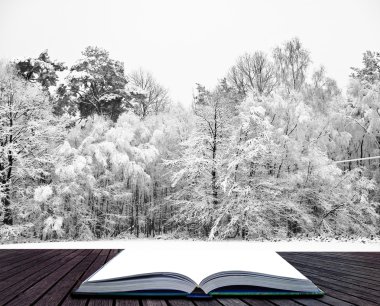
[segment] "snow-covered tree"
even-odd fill
[[[170,165],[174,168],[173,180],[172,185],[177,190],[172,197],[179,211],[175,218],[175,223],[188,227],[188,231],[200,235],[208,235],[211,229],[214,217],[213,212],[220,204],[222,197],[219,180],[223,171],[222,166],[223,159],[229,138],[233,128],[233,124],[237,114],[236,110],[237,104],[233,90],[227,87],[224,82],[212,92],[207,91],[204,87],[198,85],[198,93],[194,100],[193,109],[195,120],[195,126],[189,138],[181,144],[185,153],[178,160],[173,160]]]
[[[357,79],[364,83],[374,84],[376,81],[380,81],[380,52],[378,52],[366,51],[363,55],[363,61],[364,67],[362,68],[350,68],[354,71],[351,75],[352,78]]]
[[[19,205],[23,205],[22,201],[18,202],[18,198],[24,195],[30,185],[34,182],[50,181],[50,169],[54,160],[53,155],[54,149],[63,139],[63,123],[52,115],[52,108],[46,93],[41,90],[39,86],[20,78],[12,64],[2,63],[0,67],[0,195],[2,207],[4,214],[3,220],[4,224],[12,225],[17,214],[13,214],[13,210],[20,209]]]
[[[21,60],[17,60],[15,63],[15,67],[18,73],[24,78],[28,81],[32,82],[36,82],[40,83],[43,89],[47,90],[48,88],[57,84],[59,78],[57,72],[63,71],[68,68],[61,62],[55,61],[50,59],[47,49],[36,58],[29,58]]]
[[[379,61],[379,57],[377,53],[368,51],[363,56],[364,68],[352,68],[355,72],[352,76],[348,89],[348,100],[346,106],[347,122],[347,130],[352,136],[349,147],[347,151],[349,157],[356,158],[360,158],[374,156],[380,154],[380,92]],[[348,165],[351,170],[352,165],[350,162]],[[371,166],[370,161],[366,165]],[[358,165],[364,165],[363,161]],[[374,165],[378,165],[378,163],[372,163]]]
[[[67,141],[62,145],[59,151],[59,158],[55,171],[55,198],[50,204],[59,203],[56,207],[56,215],[64,216],[63,225],[69,236],[79,237],[84,234],[97,237],[116,235],[124,231],[134,233],[138,236],[145,221],[147,207],[152,200],[152,181],[150,176],[147,172],[147,167],[155,161],[159,153],[155,146],[150,141],[152,134],[134,113],[129,112],[121,115],[116,123],[99,116],[96,116],[77,126],[71,131]]]
[[[267,95],[272,92],[276,85],[276,72],[273,63],[268,59],[266,54],[261,51],[256,51],[255,53],[251,54],[246,53],[238,58],[237,62],[230,70],[227,77],[229,84],[235,88],[240,94],[246,95],[250,92],[256,92],[260,95]]]
[[[119,115],[128,109],[133,106],[129,102],[131,98],[125,90],[127,80],[124,71],[124,64],[119,61],[111,59],[108,51],[97,47],[88,47],[82,52],[83,58],[77,61],[70,69],[70,73],[66,78],[66,82],[60,85],[57,91],[59,99],[59,108],[66,108],[75,106],[79,112],[80,116],[83,118],[94,115],[106,115],[114,121],[116,121]]]
[[[306,84],[305,89],[304,98],[306,103],[312,107],[314,112],[322,112],[326,115],[328,115],[328,112],[331,107],[331,103],[335,103],[337,99],[341,99],[341,92],[339,89],[335,80],[327,76],[325,68],[322,65],[319,69],[315,70],[312,75],[310,84]]]
[[[141,90],[146,94],[134,97],[133,103],[134,105],[135,113],[142,118],[144,118],[151,113],[156,115],[161,112],[168,110],[170,103],[168,94],[168,90],[165,88],[155,80],[151,73],[148,72],[141,69],[131,72],[129,78],[129,85]]]
[[[265,114],[265,109],[251,98],[247,98],[239,107],[239,113],[238,122],[234,131],[231,135],[228,142],[227,153],[224,157],[224,170],[220,180],[224,195],[222,203],[214,213],[216,216],[209,238],[230,238],[238,236],[245,238],[260,227],[263,216],[262,212],[268,205],[272,205],[270,196],[276,193],[276,187],[268,181],[268,167],[278,159],[277,152],[279,147],[274,143],[273,132],[273,126],[270,125],[269,118]]]
[[[63,84],[58,84],[58,75],[65,65],[50,59],[46,51],[37,58],[0,65],[0,222],[0,239],[38,238],[43,239],[88,239],[111,237],[170,235],[174,237],[188,236],[213,239],[263,239],[326,236],[330,237],[379,236],[380,188],[379,160],[338,161],[380,155],[380,102],[379,53],[365,52],[362,68],[354,68],[346,96],[342,95],[335,81],[329,77],[322,66],[307,78],[311,57],[296,37],[275,49],[271,58],[259,51],[242,55],[212,92],[199,84],[191,110],[169,103],[168,92],[148,73],[141,70],[125,75],[123,63],[110,58],[107,51],[94,47],[87,47],[81,59],[71,68]]]
[[[277,72],[277,77],[280,83],[284,85],[288,90],[300,90],[305,81],[306,77],[306,72],[309,65],[311,61],[309,53],[302,45],[302,44],[298,38],[294,38],[290,40],[285,42],[284,42],[282,46],[275,48],[273,55],[275,61],[275,65]]]
[[[172,193],[172,189],[176,189],[172,185],[172,168],[167,166],[173,161],[183,156],[183,146],[179,145],[187,140],[194,127],[194,115],[189,111],[185,109],[180,105],[172,105],[169,111],[149,116],[143,121],[151,132],[152,136],[149,142],[156,147],[159,152],[158,157],[154,163],[149,166],[147,170],[151,177],[153,188],[153,202],[149,214],[149,223],[147,226],[147,235],[165,234],[174,228],[167,222],[173,215],[171,201],[168,200]]]

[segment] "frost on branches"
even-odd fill
[[[46,51],[38,57],[0,65],[0,241],[46,240],[148,237],[215,239],[245,239],[260,240],[323,237],[345,239],[361,237],[378,238],[380,221],[380,160],[367,158],[380,155],[380,53],[367,51],[363,56],[363,67],[353,69],[347,93],[343,94],[323,66],[311,70],[311,55],[295,37],[277,47],[271,55],[256,51],[242,55],[213,90],[198,84],[191,110],[172,103],[167,90],[146,71],[125,72],[123,63],[111,58],[106,50],[96,47],[87,47],[81,57],[67,72],[64,80],[57,75],[66,68],[62,63],[51,60]],[[337,162],[353,159],[358,161]]]
[[[171,160],[168,165],[174,172],[171,186],[176,190],[170,198],[174,209],[178,212],[168,221],[181,229],[186,229],[191,235],[208,236],[215,218],[214,212],[220,207],[222,196],[220,185],[220,179],[224,170],[223,163],[228,145],[228,141],[235,121],[237,104],[235,102],[233,93],[222,83],[212,92],[207,91],[203,86],[198,85],[198,94],[194,102],[193,108],[195,117],[195,126],[188,139],[182,142],[183,152],[179,158]]]
[[[0,191],[2,218],[3,224],[10,225],[16,223],[29,221],[30,210],[36,209],[36,205],[30,202],[30,198],[34,193],[33,187],[38,184],[51,182],[51,172],[54,162],[54,149],[62,142],[64,135],[64,126],[61,120],[53,116],[48,97],[44,91],[38,86],[18,77],[13,65],[1,63],[0,69]]]
[[[138,235],[140,219],[148,208],[152,198],[152,180],[146,169],[156,160],[159,153],[155,146],[150,143],[152,134],[134,113],[123,113],[116,123],[97,116],[75,127],[70,133],[67,140],[60,148],[58,152],[58,162],[56,166],[54,184],[55,190],[52,209],[56,210],[55,215],[60,215],[64,217],[63,224],[67,236],[77,238],[85,238],[111,236],[115,236],[125,231],[133,233],[136,229]]]
[[[84,56],[79,61],[70,68],[70,72],[66,78],[65,82],[60,84],[57,90],[59,109],[71,109],[72,112],[78,110],[81,117],[85,118],[96,114],[109,116],[115,122],[119,115],[124,111],[131,107],[129,103],[130,98],[125,90],[127,80],[124,71],[124,63],[111,59],[107,50],[95,47],[87,47],[82,54]]]

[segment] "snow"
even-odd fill
[[[163,131],[159,130],[154,130],[152,136],[150,140],[150,143],[154,145],[160,144],[160,142],[165,141],[164,139],[165,137],[165,133]]]
[[[93,77],[92,75],[84,71],[80,71],[74,70],[70,72],[70,73],[67,77],[69,80],[74,79],[92,79]]]
[[[128,92],[133,95],[148,95],[148,91],[141,88],[141,87],[134,85],[130,83],[129,83],[125,85],[125,91]]]
[[[34,200],[38,202],[44,202],[48,200],[48,199],[53,193],[51,186],[45,185],[47,186],[40,186],[35,189],[34,196]]]
[[[255,107],[251,107],[251,109],[250,109],[252,114],[256,114],[261,116],[262,118],[265,114],[265,109],[261,106],[253,106]]]
[[[31,243],[9,244],[0,245],[0,249],[140,249],[149,250],[156,247],[175,248],[181,247],[191,249],[201,247],[205,245],[213,245],[218,248],[227,250],[231,248],[235,249],[244,249],[248,246],[261,251],[274,251],[278,252],[285,251],[314,252],[380,252],[380,241],[370,241],[362,242],[362,240],[351,241],[345,242],[337,240],[332,240],[327,242],[315,241],[286,241],[268,242],[246,241],[204,241],[182,240],[139,239],[132,239],[130,240],[114,240],[82,241],[52,242]]]
[[[63,233],[62,227],[63,223],[63,218],[59,216],[57,217],[49,216],[44,222],[44,227],[42,232],[43,238],[44,239],[45,239],[50,236],[56,234],[54,235],[61,236]]]
[[[76,149],[71,147],[71,146],[67,140],[65,140],[63,144],[59,147],[58,154],[64,156],[70,156],[72,154],[76,154],[77,152],[77,150]]]

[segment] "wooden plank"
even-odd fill
[[[137,299],[116,299],[115,302],[115,306],[139,306],[139,300]]]
[[[319,297],[318,300],[318,301],[323,302],[328,305],[335,306],[351,306],[355,305],[332,297],[325,294],[323,297]],[[301,299],[293,299],[302,305],[309,305],[313,305],[314,302],[311,302],[315,300],[310,299],[306,299],[306,304],[304,303],[303,299],[299,298]]]
[[[88,299],[88,304],[86,305],[102,305],[106,306],[108,305],[112,306],[113,301],[109,298],[104,298],[98,297],[100,298],[90,297],[92,298]],[[106,258],[105,263],[112,259],[113,257],[117,255],[118,251],[118,250],[113,249],[111,250],[105,250],[103,251],[108,251],[107,257]],[[99,269],[101,267],[100,265]],[[112,304],[107,304],[110,303]]]
[[[224,306],[247,306],[247,303],[243,302],[243,301],[236,298],[220,298],[216,300]]]
[[[336,289],[331,289],[324,286],[320,284],[319,287],[325,292],[328,297],[332,297],[344,302],[352,303],[354,305],[364,306],[368,305],[369,306],[373,306],[377,305],[378,306],[378,304],[368,301],[362,299],[345,293],[340,291]]]
[[[361,298],[370,300],[375,302],[380,300],[380,292],[362,287],[361,288],[351,284],[344,282],[343,280],[339,281],[333,280],[329,278],[322,276],[312,275],[308,275],[309,279],[316,283],[324,284],[328,284],[327,287],[331,288],[335,288],[332,286],[337,286],[342,290],[347,293]]]
[[[380,274],[380,270],[379,268],[380,262],[375,260],[375,258],[372,259],[372,265],[369,267],[365,267],[352,261],[347,261],[345,262],[337,256],[334,258],[329,257],[321,255],[314,255],[306,253],[302,253],[304,254],[294,254],[290,256],[293,258],[297,258],[306,262],[312,260],[313,262],[317,262],[322,263],[326,265],[341,266],[349,265],[352,268],[356,270],[362,270],[367,272],[372,273]]]
[[[314,274],[318,275],[322,275],[328,277],[330,277],[339,281],[343,281],[351,283],[356,286],[365,288],[376,289],[380,284],[372,280],[365,279],[363,276],[358,277],[354,275],[347,274],[346,272],[343,272],[314,267],[304,266],[303,264],[297,263],[293,261],[288,261],[292,264],[300,271],[306,275],[306,276]]]
[[[40,256],[37,256],[29,257],[23,260],[14,262],[9,264],[5,264],[1,261],[0,276],[0,280],[3,280],[4,278],[8,279],[12,276],[15,275],[20,272],[24,274],[29,268],[33,268],[33,267],[41,262],[45,262],[49,259],[55,256],[59,253],[57,250],[51,250],[47,252],[45,252],[41,251],[39,255]]]
[[[363,288],[363,291],[368,292],[368,290],[373,290],[371,291],[379,292],[378,290],[379,286],[377,285],[367,283],[363,281],[359,280],[354,277],[350,276],[343,276],[338,272],[333,273],[324,271],[317,271],[302,267],[302,266],[298,265],[298,270],[303,273],[303,274],[311,277],[324,275],[322,276],[332,280],[328,282],[334,283],[336,282],[341,283],[343,284],[341,285],[347,284],[351,286],[353,286],[358,289]]]
[[[319,275],[323,275],[331,277],[335,279],[339,280],[343,279],[349,282],[357,285],[363,287],[368,288],[375,289],[379,288],[380,282],[378,282],[361,277],[360,277],[343,272],[339,271],[335,271],[323,268],[318,268],[316,271],[315,267],[311,266],[303,265],[305,264],[296,263],[295,265],[299,271],[301,271],[306,274],[311,273],[311,274],[316,273]],[[289,259],[289,263],[295,263],[294,261],[290,260]]]
[[[113,305],[113,301],[112,299],[102,298],[99,298],[95,299],[91,299],[88,303],[87,305],[90,306],[111,306]]]
[[[82,261],[72,270],[67,274],[49,290],[45,293],[42,297],[35,305],[56,305],[60,304],[67,295],[70,294],[76,280],[79,279],[98,256],[101,250],[92,250],[92,252],[86,256],[86,258]]]
[[[338,256],[341,258],[346,258],[351,259],[355,261],[359,261],[365,263],[370,263],[375,259],[376,261],[380,261],[379,256],[380,256],[380,252],[307,252],[307,254],[309,254],[317,256],[329,256],[335,258]]]
[[[270,302],[275,305],[282,306],[299,306],[299,304],[290,299],[282,298],[276,298],[274,299],[269,299]]]
[[[101,250],[94,262],[90,265],[88,269],[78,280],[73,286],[72,290],[78,288],[82,282],[98,270],[107,260],[110,250]],[[68,294],[62,303],[62,305],[68,306],[69,305],[86,305],[88,301],[88,298],[84,297],[75,297],[70,294]]]
[[[13,258],[14,255],[21,255],[19,254],[24,253],[24,250],[20,249],[1,249],[0,252],[0,261],[1,261],[5,258],[9,258],[9,257]]]
[[[107,260],[108,261],[110,260],[117,255],[120,251],[121,250],[115,249],[110,249],[110,252],[108,257]]]
[[[165,301],[161,299],[142,299],[142,305],[145,306],[167,306],[167,305],[166,301]]]
[[[82,261],[91,250],[82,250],[73,253],[73,257],[64,263],[60,265],[57,262],[58,269],[51,273],[29,288],[25,291],[20,294],[7,305],[12,306],[10,305],[18,306],[24,304],[31,304],[38,300],[42,295],[46,292],[58,281],[65,275],[74,268],[75,268],[78,263]]]
[[[372,262],[373,258],[379,261],[380,252],[362,252],[358,251],[356,252],[295,252],[293,253],[304,254],[308,254],[322,256],[337,256],[350,258],[356,260],[354,261]],[[293,252],[282,252],[286,254]]]
[[[273,306],[273,304],[266,300],[262,298],[242,298],[242,300],[246,303],[251,306]]]
[[[299,256],[299,257],[303,256],[308,256],[309,258],[313,258],[314,261],[319,261],[331,263],[340,262],[338,263],[343,264],[358,268],[364,267],[367,268],[378,270],[380,270],[380,261],[373,258],[369,259],[365,261],[357,258],[356,256],[352,255],[348,257],[344,257],[339,255],[316,255],[308,254],[304,255],[298,254],[295,256]]]
[[[169,299],[168,301],[167,299],[167,304],[170,306],[194,306],[194,303],[189,299]]]
[[[365,270],[364,268],[359,268],[350,266],[349,263],[340,264],[338,258],[336,262],[327,262],[317,258],[311,258],[298,255],[293,255],[289,256],[287,255],[283,255],[283,258],[290,262],[294,262],[296,266],[298,264],[304,265],[319,271],[320,268],[327,269],[331,271],[344,273],[348,275],[363,277],[363,279],[368,279],[368,276],[373,274],[377,272],[370,269]],[[375,276],[371,278],[377,283],[379,281]]]
[[[298,304],[308,306],[325,306],[330,304],[324,302],[321,298],[306,298],[299,297],[301,298],[293,298],[292,300],[296,302]]]
[[[6,257],[1,260],[2,264],[2,267],[0,268],[0,272],[6,268],[10,265],[18,264],[21,261],[31,258],[36,257],[42,253],[40,252],[36,252],[36,250],[24,250],[24,253],[14,254],[11,256]]]
[[[60,267],[56,263],[61,263],[72,257],[76,250],[68,250],[64,252],[57,253],[57,256],[53,258],[45,263],[41,263],[33,268],[35,269],[29,269],[25,275],[21,274],[16,275],[15,277],[3,282],[0,282],[0,305],[3,304],[12,299],[20,293],[27,289],[53,271],[54,271]]]
[[[318,284],[318,287],[324,291],[327,295],[343,301],[351,303],[355,305],[362,306],[379,306],[378,303],[375,303],[371,301],[365,300],[359,297],[348,294],[343,290],[342,292],[340,287],[335,286],[334,285],[332,289],[329,285],[329,287],[325,287],[324,284]]]
[[[374,271],[354,268],[347,265],[342,265],[337,262],[335,263],[326,263],[308,258],[300,257],[296,255],[293,258],[284,257],[284,259],[288,260],[296,266],[299,263],[305,265],[305,264],[312,268],[317,269],[328,269],[332,271],[343,272],[350,275],[362,277],[362,278],[378,282],[379,278],[374,275]]]
[[[216,301],[218,300],[214,299],[206,299],[204,300],[194,300],[195,305],[200,306],[221,306],[221,304]]]
[[[371,302],[376,302],[380,299],[380,295],[377,291],[357,286],[347,283],[343,280],[334,280],[330,278],[323,276],[319,276],[315,274],[305,274],[308,278],[314,282],[317,286],[324,285],[328,288],[340,291],[350,295],[355,296],[364,300],[373,301]]]
[[[337,255],[314,254],[304,253],[306,254],[294,254],[297,256],[312,259],[315,261],[319,261],[321,262],[333,264],[338,263],[342,265],[346,264],[357,269],[361,269],[363,268],[373,270],[376,272],[374,273],[380,273],[380,260],[373,258],[371,258],[371,262],[364,262],[356,260],[355,261],[356,256],[351,256],[351,258],[344,257]]]

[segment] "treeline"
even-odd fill
[[[96,47],[88,47],[73,67],[50,59],[46,51],[38,57],[1,64],[0,73],[0,181],[1,213],[0,234],[2,240],[43,239],[85,239],[136,236],[190,237],[216,239],[261,239],[326,236],[331,237],[379,237],[380,208],[379,199],[379,159],[335,164],[335,160],[362,158],[380,155],[380,53],[367,51],[363,57],[363,67],[353,68],[347,93],[342,93],[334,80],[328,77],[323,66],[311,72],[311,56],[296,37],[279,46],[269,55],[259,51],[242,55],[213,90],[198,84],[191,111],[171,102],[168,91],[144,69],[127,73],[122,62],[112,59],[107,51]]]

